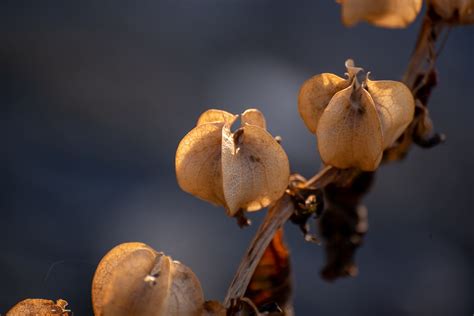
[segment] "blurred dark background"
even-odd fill
[[[340,24],[340,7],[333,1],[225,0],[83,1],[3,1],[0,5],[0,131],[2,136],[0,172],[1,197],[0,202],[0,313],[26,297],[66,298],[76,315],[91,315],[90,284],[96,264],[109,249],[124,241],[142,241],[189,265],[199,276],[207,299],[222,299],[241,258],[264,212],[252,216],[255,225],[242,231],[223,211],[180,191],[174,176],[174,154],[179,141],[194,125],[199,114],[210,106],[238,113],[252,106],[264,111],[271,133],[281,135],[293,169],[309,177],[319,169],[315,138],[307,131],[297,113],[296,98],[300,84],[311,75],[322,72],[344,73],[344,61],[351,56],[377,79],[401,79],[415,40],[421,19],[405,30],[385,30],[363,24],[348,30]],[[287,224],[287,238],[292,251],[295,287],[294,300],[297,315],[469,315],[474,314],[474,199],[473,101],[474,27],[454,28],[439,61],[440,83],[429,105],[437,129],[447,134],[448,143],[428,151],[415,148],[404,162],[386,166],[379,172],[375,187],[367,199],[370,227],[365,244],[357,254],[360,276],[327,284],[318,276],[324,260],[323,248],[304,242],[298,228]]]

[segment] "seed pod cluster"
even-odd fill
[[[358,75],[363,69],[354,66],[353,60],[347,60],[346,64],[347,70],[347,79],[328,73],[317,75],[306,81],[301,88],[298,101],[299,112],[307,128],[317,136],[319,153],[324,163],[341,169],[350,168],[358,168],[365,171],[374,171],[380,163],[384,149],[390,147],[403,132],[413,119],[415,106],[415,101],[410,91],[403,83],[395,81],[372,81],[367,77],[359,83]]]
[[[59,299],[55,302],[51,300],[43,299],[26,299],[18,303],[7,312],[6,316],[66,316],[70,315],[70,311],[65,308],[68,304],[65,300]]]
[[[188,267],[180,263],[142,243],[124,243],[113,248],[100,262],[93,278],[92,295],[93,308],[95,316],[124,316],[128,315],[143,316],[163,315],[174,316],[182,315],[187,316],[201,316],[204,301],[203,293],[198,279]]]
[[[379,27],[392,28],[403,28],[413,22],[421,9],[422,5],[422,0],[336,0],[342,5],[342,21],[347,26],[353,26],[359,22],[364,21]]]
[[[429,0],[429,4],[440,17],[445,21],[452,24],[474,24],[474,0]]]
[[[188,133],[181,141],[177,150],[175,164],[178,183],[183,190],[203,200],[225,207],[229,216],[235,216],[239,210],[256,211],[265,207],[283,195],[287,186],[289,177],[289,162],[286,154],[278,142],[266,130],[265,118],[261,112],[255,109],[246,110],[241,116],[241,125],[235,132],[231,131],[231,127],[239,116],[224,111],[211,109],[203,113],[198,120],[197,126]]]

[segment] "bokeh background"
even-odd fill
[[[251,215],[255,225],[243,231],[221,210],[182,192],[177,185],[174,172],[174,154],[180,139],[193,127],[200,112],[212,107],[239,113],[252,106],[264,111],[271,133],[281,135],[293,169],[309,177],[320,168],[314,137],[306,130],[297,113],[296,102],[299,85],[313,74],[324,72],[344,73],[344,60],[351,56],[377,79],[400,79],[414,44],[420,20],[405,30],[385,30],[362,24],[349,30],[340,25],[340,7],[333,1],[305,0],[298,1],[262,0],[44,1],[2,1],[0,5],[0,131],[1,135],[0,174],[0,313],[26,297],[66,298],[76,315],[91,315],[90,284],[96,264],[109,249],[124,241],[142,241],[191,266],[200,279],[207,299],[222,299],[240,260],[263,214]],[[294,300],[297,315],[469,315],[474,313],[474,185],[473,114],[474,27],[454,28],[439,61],[440,83],[429,104],[437,129],[448,135],[447,143],[428,151],[415,148],[404,162],[382,167],[375,187],[368,198],[370,230],[357,256],[360,276],[327,284],[318,276],[324,260],[323,248],[304,242],[298,228],[287,224],[287,239],[292,251],[295,289]]]

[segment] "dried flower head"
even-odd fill
[[[362,21],[365,21],[379,27],[392,28],[403,28],[413,22],[421,9],[422,4],[422,0],[335,0],[342,5],[342,21],[347,26],[352,26]]]
[[[429,4],[440,17],[445,21],[452,24],[474,24],[474,0],[429,0]]]
[[[383,150],[392,145],[402,133],[413,119],[415,104],[414,99],[410,91],[403,83],[395,81],[372,81],[366,76],[360,83],[357,75],[361,72],[362,68],[355,67],[352,60],[347,60],[346,64],[347,70],[347,79],[328,73],[317,75],[306,81],[300,91],[298,103],[300,114],[308,129],[317,136],[319,152],[324,163],[343,169],[354,167],[366,171],[371,171],[376,169],[381,161]]]
[[[203,113],[198,120],[197,126],[188,133],[181,141],[177,149],[175,165],[178,183],[183,190],[197,197],[226,208],[228,215],[233,216],[240,210],[255,211],[267,206],[274,201],[282,196],[287,186],[289,177],[289,164],[287,156],[281,146],[266,130],[266,124],[262,113],[255,109],[246,110],[241,116],[241,126],[232,133],[231,126],[239,116],[224,111],[211,109]]]
[[[173,316],[184,315],[188,316],[201,315],[204,301],[203,294],[199,281],[191,269],[180,263],[142,243],[125,243],[117,246],[107,253],[98,266],[94,276],[92,288],[92,297],[94,316],[121,316],[130,315],[141,316],[166,315]]]
[[[65,308],[68,304],[65,300],[59,299],[55,302],[51,300],[41,299],[26,299],[18,303],[7,312],[6,316],[24,316],[29,315],[52,316],[65,316],[70,315],[70,311]]]

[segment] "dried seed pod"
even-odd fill
[[[190,268],[180,263],[142,243],[125,243],[117,246],[107,253],[98,266],[94,276],[92,287],[92,299],[94,314],[98,316],[112,316],[131,315],[140,316],[167,315],[171,316],[176,315],[201,315],[204,301],[203,294],[199,281]]]
[[[255,109],[250,109],[241,114],[241,127],[232,133],[231,128],[238,116],[221,110],[209,110],[203,113],[198,120],[197,126],[182,139],[177,149],[175,165],[178,183],[183,190],[213,204],[224,206],[230,216],[236,215],[239,210],[255,211],[267,206],[283,195],[289,180],[289,162],[286,154],[280,145],[266,130],[266,123],[262,113]]]
[[[70,311],[65,308],[68,304],[65,300],[59,299],[55,302],[51,300],[41,299],[26,299],[18,303],[7,312],[6,316],[65,316],[70,315]]]
[[[452,24],[474,24],[474,0],[429,0],[429,4],[440,17],[445,21]]]
[[[315,76],[304,83],[300,91],[298,102],[299,112],[308,129],[317,136],[319,151],[322,159],[325,163],[342,169],[355,167],[365,171],[372,171],[376,169],[381,161],[383,150],[391,146],[403,132],[413,119],[414,114],[415,102],[410,90],[401,82],[391,81],[372,81],[366,77],[361,84],[357,76],[362,69],[354,66],[353,61],[349,59],[346,63],[348,79],[344,79],[332,74],[325,73]]]
[[[206,301],[204,304],[202,316],[226,316],[227,314],[227,310],[220,302],[216,301]]]
[[[342,21],[347,26],[353,26],[359,22],[364,21],[379,27],[392,28],[403,28],[413,22],[421,9],[422,4],[422,0],[336,0],[342,5]]]

